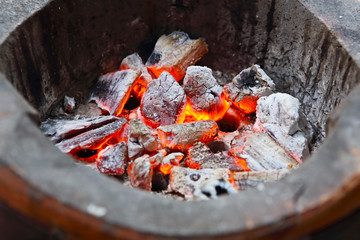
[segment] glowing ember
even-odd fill
[[[211,68],[199,66],[191,66],[207,52],[207,45],[203,39],[192,40],[186,33],[176,31],[167,36],[160,36],[152,53],[145,65],[137,52],[123,59],[118,71],[101,76],[94,85],[90,98],[96,103],[88,103],[82,109],[88,108],[94,115],[109,114],[114,116],[101,116],[85,118],[77,111],[80,106],[70,103],[69,97],[64,98],[61,119],[49,119],[41,124],[41,128],[60,150],[86,162],[95,162],[100,173],[111,175],[120,175],[127,185],[149,191],[159,191],[188,199],[213,199],[223,194],[229,194],[255,186],[259,183],[277,180],[289,173],[291,168],[296,168],[308,151],[308,141],[309,135],[305,120],[299,112],[300,104],[298,100],[286,94],[272,94],[275,88],[274,83],[257,64],[242,71],[232,79],[228,79],[227,84],[214,78]]]

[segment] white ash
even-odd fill
[[[148,123],[155,127],[173,124],[177,123],[179,120],[184,118],[184,113],[186,105],[186,97],[185,93],[183,89],[168,72],[163,72],[158,79],[154,79],[148,84],[147,89],[141,101],[141,106],[140,110],[141,114],[144,118],[144,122]]]
[[[272,94],[275,89],[275,84],[270,78],[260,67],[260,66],[255,64],[248,68],[243,70],[237,75],[233,78],[232,82],[224,86],[224,91],[228,99],[230,99],[237,107],[240,101],[245,97],[249,96],[258,97],[266,96]]]
[[[212,179],[207,181],[201,186],[202,187],[196,189],[194,193],[194,199],[197,200],[203,200],[216,199],[219,197],[217,196],[226,195],[231,195],[238,192],[237,191],[232,185],[231,185],[229,181],[222,179]]]
[[[189,35],[183,32],[175,31],[168,35],[162,35],[157,41],[153,52],[146,63],[146,67],[151,71],[152,71],[155,76],[159,77],[159,72],[164,71],[172,72],[176,81],[178,81],[184,77],[187,67],[188,67],[194,64],[208,51],[207,46],[204,39],[200,38],[195,40],[190,39]]]
[[[101,151],[101,158],[97,159],[97,167],[100,172],[103,173],[111,175],[121,175],[124,173],[128,157],[127,154],[127,146],[126,142],[120,142],[120,143],[106,147],[105,149]]]
[[[159,145],[156,139],[146,125],[138,119],[131,119],[130,123],[128,141],[128,150],[129,158],[132,160],[137,157],[141,156],[144,152],[153,152],[157,150]]]
[[[198,170],[187,168],[179,167],[175,166],[172,170],[170,176],[170,183],[168,191],[176,192],[181,194],[187,199],[192,199],[196,190],[201,188],[207,181],[211,180],[215,180],[222,179],[228,181],[229,176],[230,172],[228,169],[204,169]]]
[[[105,111],[108,111],[112,115],[120,115],[126,102],[129,98],[132,89],[134,85],[140,74],[140,71],[134,71],[130,69],[106,74],[100,77],[96,83],[92,91],[89,101],[95,101],[98,106]]]
[[[256,113],[257,119],[254,127],[254,131],[259,132],[264,132],[268,134],[286,150],[300,163],[309,155],[309,147],[310,131],[305,118],[301,113],[300,103],[298,99],[288,94],[282,93],[278,93],[270,95],[271,96],[259,98]]]
[[[143,83],[145,83],[145,87],[152,79],[152,78],[150,74],[144,64],[141,58],[138,54],[139,53],[133,53],[122,60],[120,67],[120,71],[121,70],[131,69],[135,71],[140,71],[141,73],[140,77],[142,78]]]
[[[168,125],[157,128],[158,134],[160,138],[162,146],[171,149],[176,149],[181,151],[185,151],[189,147],[196,142],[201,141],[209,141],[213,139],[217,135],[218,129],[217,122],[210,120],[202,120],[204,121],[199,121],[187,123]]]
[[[280,146],[270,137],[264,133],[254,133],[240,136],[233,142],[233,151],[236,156],[245,159],[248,166],[251,170],[256,171],[270,170],[277,169],[290,168],[294,168],[298,166],[297,161]]]
[[[63,108],[66,113],[72,113],[74,110],[76,105],[75,98],[66,96],[64,98]]]
[[[213,76],[210,68],[198,66],[191,66],[187,68],[185,77],[184,78],[183,88],[184,88],[186,95],[192,111],[198,114],[205,112],[213,115],[221,111],[225,103],[225,99],[222,95],[222,87],[218,84],[216,80]],[[217,118],[213,120],[218,120]]]
[[[99,117],[94,117],[75,119],[57,119],[49,118],[41,123],[40,128],[44,133],[48,137],[49,137],[51,141],[56,143],[66,138],[70,138],[71,137],[90,130],[96,128],[100,127],[107,124],[118,120],[119,118],[112,116],[97,116]]]
[[[176,153],[171,153],[167,155],[162,159],[161,164],[162,166],[167,165],[174,166],[178,166],[180,161],[183,159],[184,155],[183,153],[179,152],[174,152]]]
[[[238,190],[244,190],[252,188],[256,188],[259,184],[268,182],[272,182],[277,181],[281,179],[292,172],[292,169],[281,169],[277,170],[271,170],[259,171],[237,172],[232,175],[235,185],[237,186]]]
[[[130,180],[131,186],[142,189],[144,190],[151,191],[152,183],[153,168],[151,162],[150,156],[146,154],[137,159],[129,165],[128,170],[128,175]]]

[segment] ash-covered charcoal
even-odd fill
[[[72,113],[74,111],[76,103],[74,98],[72,97],[65,96],[64,99],[63,108],[66,113]]]
[[[128,56],[122,60],[119,71],[124,70],[130,69],[136,71],[140,71],[141,73],[138,80],[134,86],[132,92],[137,98],[141,98],[143,95],[146,89],[147,84],[151,81],[152,81],[152,77],[143,63],[142,59],[141,58],[138,54],[139,53],[135,53]]]
[[[160,138],[162,146],[170,149],[174,149],[182,151],[186,151],[191,145],[199,141],[204,142],[210,141],[217,135],[218,131],[218,127],[215,121],[209,120],[205,120],[201,121],[193,122],[190,123],[176,124],[164,126],[157,128],[158,134]]]
[[[151,191],[152,185],[153,167],[151,163],[151,160],[149,155],[145,154],[137,159],[129,165],[127,172],[130,180],[131,186],[145,190],[150,191]]]
[[[138,119],[131,119],[130,124],[128,142],[128,149],[129,159],[132,160],[142,155],[146,152],[150,153],[155,151],[157,150],[159,145],[156,139],[146,125]]]
[[[258,171],[278,169],[289,168],[295,168],[299,165],[297,161],[290,155],[279,145],[270,137],[264,133],[254,133],[241,136],[233,140],[232,152],[234,155],[242,159],[245,159],[248,167],[254,171]]]
[[[136,81],[140,75],[140,71],[134,71],[129,69],[106,74],[100,77],[96,83],[92,91],[89,101],[95,101],[100,108],[108,112],[112,115],[119,116],[121,113],[125,104],[129,98],[132,89],[135,84],[136,86]]]
[[[188,103],[187,110],[187,114],[190,114],[198,120],[204,120],[211,119],[216,121],[222,118],[228,109],[229,105],[225,98],[223,91],[222,93],[223,88],[218,84],[216,80],[213,76],[210,68],[198,66],[191,66],[187,68],[187,69],[183,85],[187,98]]]
[[[94,129],[91,129],[87,131],[77,135],[70,138],[65,139],[55,145],[63,152],[72,154],[78,151],[86,149],[96,149],[106,142],[106,141],[112,137],[112,135],[116,134],[122,131],[122,126],[126,123],[126,119],[118,118],[114,121],[106,124]]]
[[[171,171],[172,167],[181,165],[180,164],[180,161],[183,159],[184,155],[185,154],[178,152],[174,152],[176,153],[171,153],[163,158],[160,166],[159,169],[163,174],[168,175],[172,172]]]
[[[234,188],[229,181],[222,179],[213,179],[208,181],[207,181],[199,188],[195,190],[194,195],[194,199],[201,200],[216,199],[219,197],[217,196],[226,195],[230,195],[238,192]]]
[[[186,69],[190,66],[196,63],[208,50],[207,45],[204,39],[200,38],[201,39],[192,40],[185,32],[175,31],[168,35],[162,35],[157,41],[154,49],[146,64],[147,68],[157,77],[159,77],[163,71],[169,72],[175,79],[177,81],[181,80],[185,75]]]
[[[170,183],[168,191],[176,192],[182,194],[186,199],[190,199],[194,196],[194,192],[201,189],[207,181],[224,179],[222,180],[228,181],[230,173],[229,169],[205,169],[197,170],[188,168],[178,167],[173,167],[170,176]]]
[[[190,168],[197,169],[210,169],[225,168],[231,171],[240,171],[249,170],[245,163],[238,162],[236,157],[234,157],[227,151],[220,152],[216,153],[211,152],[210,148],[205,144],[201,142],[196,142],[193,146],[189,148],[187,157],[185,161],[186,165]]]
[[[293,171],[290,169],[281,169],[277,170],[256,171],[242,172],[237,172],[232,174],[232,179],[238,190],[244,190],[252,188],[256,188],[259,184],[267,182],[273,182],[279,180],[285,176],[291,173]]]
[[[126,165],[127,159],[127,146],[126,142],[121,142],[115,145],[111,145],[107,147],[99,153],[98,159],[96,161],[98,170],[102,173],[110,175],[121,175],[124,173]]]
[[[50,118],[45,121],[41,123],[40,128],[46,136],[50,138],[51,141],[57,143],[63,140],[100,127],[119,120],[119,118],[112,116],[99,116],[97,117],[93,117],[78,119],[54,119]]]
[[[238,75],[233,78],[232,82],[224,86],[224,92],[228,100],[230,101],[242,111],[247,114],[252,113],[256,111],[256,103],[259,97],[270,95],[273,91],[275,87],[274,83],[259,66],[255,64],[248,68],[241,71]]]
[[[146,91],[141,101],[140,110],[142,117],[143,122],[153,127],[168,125],[183,122],[185,117],[186,97],[185,93],[183,89],[168,72],[163,72],[158,79],[155,79],[149,83]]]
[[[254,131],[259,132],[264,132],[268,134],[296,159],[300,164],[309,154],[309,148],[308,143],[310,136],[310,128],[305,118],[301,113],[300,103],[298,99],[288,94],[282,93],[276,93],[267,97],[263,97],[258,100],[258,105],[256,113],[257,118],[254,127]]]

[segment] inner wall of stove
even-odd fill
[[[78,102],[87,100],[89,88],[98,76],[117,69],[122,59],[128,55],[140,51],[143,56],[150,54],[152,46],[160,35],[176,30],[187,32],[192,38],[204,37],[209,45],[209,53],[197,64],[208,66],[215,70],[236,73],[254,63],[261,65],[276,84],[278,90],[292,94],[302,102],[305,114],[314,126],[315,132],[312,144],[319,143],[326,136],[324,132],[327,116],[340,102],[356,84],[360,72],[357,66],[325,26],[297,0],[258,0],[254,1],[240,0],[221,0],[217,1],[195,0],[109,0],[97,1],[75,0],[54,0],[18,27],[0,47],[0,69],[18,90],[39,112],[41,118],[46,118],[51,110],[63,99],[64,95],[75,96]]]

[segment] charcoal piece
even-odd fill
[[[143,95],[146,89],[147,84],[152,80],[152,77],[143,63],[141,57],[137,54],[139,53],[135,53],[128,56],[122,60],[119,71],[124,70],[130,69],[132,70],[141,72],[140,76],[133,88],[132,92],[137,98],[141,98]]]
[[[116,134],[122,131],[122,126],[126,123],[126,119],[118,118],[116,120],[107,124],[94,129],[91,129],[78,135],[63,140],[55,145],[63,152],[72,154],[78,151],[85,149],[97,149],[115,134]]]
[[[70,138],[90,130],[98,128],[105,125],[119,120],[119,118],[112,116],[100,116],[96,117],[92,117],[79,119],[52,119],[50,118],[45,121],[41,123],[40,127],[44,134],[49,137],[51,141],[57,143],[64,139]]]
[[[186,69],[190,66],[194,64],[208,51],[207,46],[204,39],[200,38],[201,39],[192,40],[185,32],[175,31],[168,35],[162,35],[157,41],[153,52],[149,58],[146,64],[147,68],[157,77],[159,77],[163,71],[169,72],[175,79],[177,81],[181,80],[185,75]]]
[[[125,104],[129,98],[132,89],[135,84],[136,86],[136,81],[140,75],[140,71],[134,71],[129,69],[106,74],[100,77],[96,83],[92,91],[89,101],[95,101],[100,108],[108,112],[112,115],[119,116],[121,113]]]
[[[300,163],[301,163],[303,159],[309,155],[309,148],[308,144],[310,137],[310,128],[306,119],[301,113],[301,108],[299,100],[289,94],[281,93],[276,93],[267,97],[263,97],[259,99],[256,113],[257,117],[254,127],[254,131],[259,132],[265,132],[277,142]]]
[[[63,107],[65,112],[68,113],[72,113],[74,111],[76,103],[74,98],[72,97],[65,96],[64,99]]]
[[[170,180],[169,191],[177,192],[183,195],[186,199],[190,199],[194,197],[194,192],[199,190],[207,181],[223,179],[224,181],[228,181],[230,173],[229,169],[204,169],[198,170],[187,168],[179,167],[175,166],[172,170],[170,176]]]
[[[212,179],[210,180],[205,182],[201,187],[196,189],[194,193],[194,199],[201,200],[216,199],[219,197],[217,196],[226,195],[230,195],[238,192],[237,191],[234,187],[233,187],[229,181],[222,179]]]
[[[229,105],[225,98],[222,87],[218,84],[216,80],[213,76],[211,68],[196,66],[189,66],[185,74],[183,86],[187,97],[188,104],[187,109],[188,113],[194,116],[198,120],[204,120],[211,119],[216,121],[222,118],[228,109]]]
[[[127,146],[126,142],[121,142],[115,145],[110,145],[100,152],[97,161],[97,167],[100,172],[105,174],[112,175],[121,175],[124,173],[126,165],[127,159]]]
[[[218,127],[215,121],[209,120],[202,120],[204,121],[190,122],[192,123],[175,124],[166,126],[162,126],[157,128],[158,134],[160,138],[162,146],[171,149],[176,149],[182,151],[186,150],[193,144],[199,141],[204,142],[210,141],[217,135],[218,131]]]
[[[131,185],[132,186],[136,188],[139,188],[144,190],[151,191],[152,185],[153,168],[151,162],[150,156],[146,154],[137,159],[129,165],[128,170],[127,170]]]
[[[159,145],[156,139],[152,134],[145,124],[138,119],[131,119],[130,124],[128,142],[128,149],[129,159],[132,160],[142,155],[146,152],[150,153],[155,151],[158,149],[158,145]]]
[[[231,171],[240,171],[249,170],[246,165],[242,164],[238,162],[236,157],[234,157],[227,151],[216,153],[211,152],[210,148],[205,144],[201,142],[196,142],[193,146],[189,148],[187,157],[185,161],[186,165],[190,168],[197,169],[210,169],[225,168]]]
[[[180,161],[183,159],[184,155],[185,154],[178,152],[174,152],[176,153],[171,153],[163,158],[160,166],[159,169],[163,174],[168,175],[171,173],[171,170],[173,166],[179,166]]]
[[[297,161],[270,137],[264,133],[253,133],[243,136],[239,136],[233,143],[232,150],[234,155],[242,159],[245,159],[248,167],[254,171],[258,171],[278,169],[289,168],[295,168],[299,165]]]
[[[224,91],[226,98],[242,111],[247,114],[255,112],[258,98],[272,94],[275,88],[275,84],[258,65],[254,65],[249,68],[242,70],[238,75],[233,78],[232,82],[225,85],[224,87]]]
[[[174,79],[169,73],[165,72],[157,79],[155,79],[149,83],[146,91],[141,101],[140,110],[142,117],[143,122],[153,127],[168,125],[183,122],[185,116],[184,112],[186,105],[186,97],[185,93],[183,89]]]
[[[233,173],[232,178],[232,179],[238,190],[244,190],[252,188],[255,188],[260,184],[267,182],[273,182],[279,180],[292,172],[291,169],[280,169],[278,170],[254,171],[243,172],[239,172]]]

